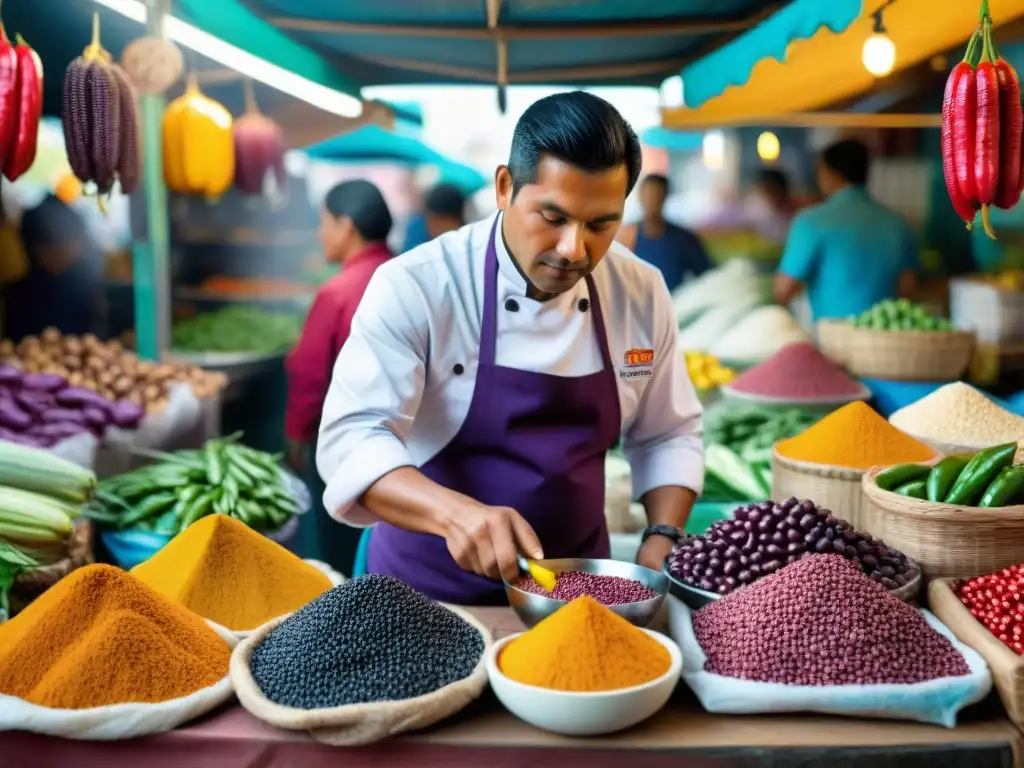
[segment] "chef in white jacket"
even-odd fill
[[[634,497],[642,501],[649,521],[638,556],[639,563],[659,570],[701,490],[703,474],[701,408],[676,345],[677,327],[670,295],[660,273],[615,242],[626,198],[640,174],[641,150],[633,129],[608,102],[582,91],[549,96],[528,107],[515,127],[509,162],[496,170],[497,214],[426,243],[380,267],[371,280],[337,360],[323,412],[316,464],[327,486],[324,505],[336,519],[353,526],[375,525],[369,546],[368,571],[392,575],[436,599],[458,604],[491,604],[505,601],[500,578],[517,578],[516,551],[531,557],[609,557],[609,538],[603,510],[605,453],[620,440],[631,465]]]

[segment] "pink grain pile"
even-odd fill
[[[806,557],[696,612],[693,622],[696,637],[707,658],[705,669],[715,674],[754,681],[796,685],[911,684],[946,677],[967,675],[969,670],[964,657],[913,608],[889,594],[883,586],[864,575],[856,564],[838,555],[815,555]]]
[[[796,399],[803,398],[807,399],[849,396],[859,394],[862,390],[861,385],[823,355],[811,343],[798,342],[787,345],[766,361],[750,369],[738,377],[730,384],[730,388],[743,393],[762,396]]]
[[[595,574],[578,571],[558,572],[555,589],[550,593],[539,585],[532,577],[524,576],[515,584],[518,588],[527,592],[569,602],[586,594],[603,605],[610,606],[643,601],[657,597],[657,593],[639,581],[622,577]]]

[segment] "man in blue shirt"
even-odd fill
[[[867,147],[861,141],[845,140],[829,146],[818,160],[818,183],[827,200],[801,212],[793,220],[780,266],[775,278],[775,298],[783,305],[789,304],[803,289],[807,290],[814,319],[841,318],[860,313],[882,300],[897,297],[914,298],[917,291],[917,274],[920,264],[914,237],[907,224],[894,212],[871,199],[865,188],[868,176],[869,156]]]
[[[712,264],[702,243],[695,233],[668,223],[664,218],[663,211],[669,190],[669,181],[664,175],[650,174],[642,182],[640,188],[640,200],[643,211],[643,219],[637,226],[625,228],[619,238],[620,242],[632,249],[637,256],[660,270],[670,291],[676,288],[689,278],[699,276],[711,268]]]

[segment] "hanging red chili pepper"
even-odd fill
[[[41,62],[37,54],[19,35],[15,49],[18,63],[17,93],[18,113],[16,132],[2,167],[3,173],[10,181],[14,181],[26,172],[34,162],[37,150],[37,142],[43,102],[43,75]]]
[[[981,59],[975,72],[977,100],[975,154],[975,180],[977,188],[977,200],[981,207],[981,217],[984,231],[990,238],[996,239],[989,218],[989,210],[994,201],[997,188],[1000,168],[1000,144],[999,85],[995,70],[995,60],[991,48],[991,20],[986,16],[982,23],[982,50]]]
[[[989,217],[992,205],[1008,210],[1018,203],[1024,188],[1024,108],[1021,103],[1021,88],[1019,78],[1011,65],[999,55],[992,36],[992,20],[988,12],[988,0],[982,0],[978,28],[972,37],[963,60],[951,72],[944,95],[942,134],[943,171],[953,207],[970,229],[977,208],[981,210],[981,224],[987,236],[996,239]]]
[[[970,229],[977,212],[976,193],[973,181],[974,131],[973,113],[975,104],[972,58],[980,41],[980,32],[976,31],[972,37],[963,60],[954,67],[947,81],[943,100],[941,137],[944,178],[949,196],[955,211]]]
[[[0,21],[0,166],[5,162],[8,156],[17,131],[17,87],[18,61],[15,49],[8,39],[2,23]],[[0,206],[0,224],[3,224],[3,212]]]

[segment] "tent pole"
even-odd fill
[[[145,238],[136,238],[132,248],[135,332],[137,353],[143,359],[156,360],[170,347],[170,303],[169,229],[166,188],[163,179],[161,130],[165,99],[163,94],[145,94],[140,97],[141,130],[143,151],[143,196],[146,212]],[[168,9],[166,0],[147,0],[147,35],[164,38],[164,20]]]

